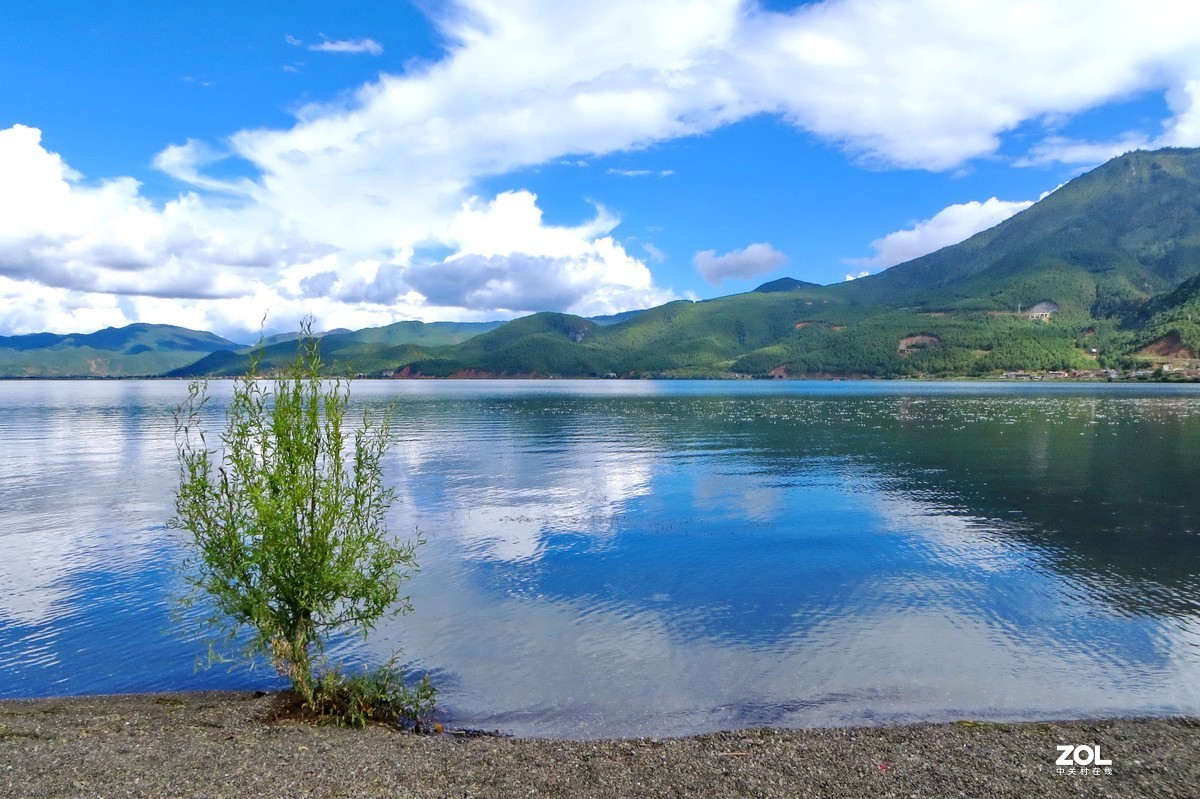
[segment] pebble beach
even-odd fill
[[[1200,797],[1200,718],[1120,719],[999,724],[965,720],[948,724],[796,730],[750,729],[679,738],[584,741],[468,734],[412,735],[381,727],[354,730],[289,721],[268,722],[273,697],[261,694],[217,693],[88,697],[0,701],[0,797],[204,797],[208,799],[330,797],[903,797]],[[1059,745],[1089,746],[1112,765],[1060,766]]]

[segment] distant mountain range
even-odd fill
[[[745,293],[698,302],[678,301],[647,310],[590,319],[547,311],[503,323],[402,323],[357,331],[329,331],[320,337],[322,356],[332,373],[418,377],[557,376],[682,377],[719,376],[908,376],[985,375],[1014,370],[1090,370],[1155,363],[1189,366],[1200,351],[1200,150],[1171,149],[1123,155],[1069,182],[1023,212],[967,240],[868,277],[824,287],[785,277]],[[0,376],[217,376],[243,373],[251,348],[212,335],[169,326],[134,325],[85,335],[38,334],[0,338]],[[271,370],[295,357],[295,333],[256,344],[262,372]]]
[[[107,328],[94,333],[62,335],[47,333],[0,337],[0,377],[118,377],[159,375],[188,364],[209,353],[243,346],[213,334],[169,325],[134,324],[121,328]]]
[[[449,322],[423,323],[412,320],[381,327],[352,331],[329,331],[320,335],[322,360],[338,373],[377,373],[390,370],[396,361],[421,348],[438,348],[454,345],[500,327],[504,322],[461,323]],[[167,372],[169,377],[230,376],[245,373],[250,364],[250,351],[255,350],[261,371],[270,371],[291,362],[296,357],[298,332],[273,337],[259,346],[212,352],[204,357]]]

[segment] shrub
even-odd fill
[[[435,707],[436,690],[426,675],[412,688],[406,684],[403,672],[390,663],[371,672],[355,674],[347,674],[336,668],[325,671],[315,685],[314,698],[307,706],[318,718],[343,726],[360,728],[371,722],[380,722],[394,726],[414,728],[418,731],[431,731],[433,727],[432,718]]]
[[[380,704],[376,693],[390,691],[398,708],[408,696],[400,673],[389,665],[363,682],[334,669],[320,678],[314,666],[332,632],[348,629],[366,635],[383,616],[411,611],[409,598],[400,596],[400,587],[416,570],[415,543],[397,544],[388,534],[384,518],[396,495],[383,485],[381,462],[390,442],[390,421],[365,415],[353,434],[346,429],[350,382],[320,379],[321,357],[308,320],[293,363],[271,382],[257,378],[255,364],[236,381],[219,447],[211,450],[199,416],[208,397],[206,382],[191,383],[188,399],[176,412],[176,438],[181,474],[172,526],[192,533],[193,555],[183,569],[195,597],[207,595],[216,609],[210,621],[232,637],[248,630],[248,655],[266,655],[306,705],[319,712],[338,707],[339,697],[351,697],[344,713],[349,720],[361,717],[365,704]],[[427,701],[432,712],[432,690],[426,682],[417,704]]]

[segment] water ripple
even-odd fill
[[[449,717],[467,726],[561,735],[671,734],[757,724],[796,725],[1200,710],[1200,501],[1178,488],[1200,480],[1200,394],[1186,389],[893,384],[505,383],[361,383],[355,401],[396,417],[387,473],[400,498],[389,519],[399,538],[422,534],[421,571],[409,585],[417,612],[385,621],[371,638],[336,637],[329,652],[357,663],[377,662],[398,649],[437,676]],[[279,684],[270,671],[194,671],[205,635],[173,620],[185,536],[165,528],[177,476],[169,409],[182,398],[182,383],[0,383],[0,696]],[[216,383],[215,423],[228,386]]]

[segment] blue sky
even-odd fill
[[[873,273],[996,224],[1075,175],[1129,149],[1200,145],[1200,8],[1165,2],[951,2],[947,0],[833,0],[823,2],[469,0],[458,3],[209,3],[196,7],[144,2],[7,2],[0,17],[0,334],[86,331],[138,321],[183,324],[245,339],[269,311],[268,331],[289,329],[310,312],[322,327],[361,327],[405,319],[498,319],[546,309],[591,315],[739,292],[784,275],[824,284]]]

